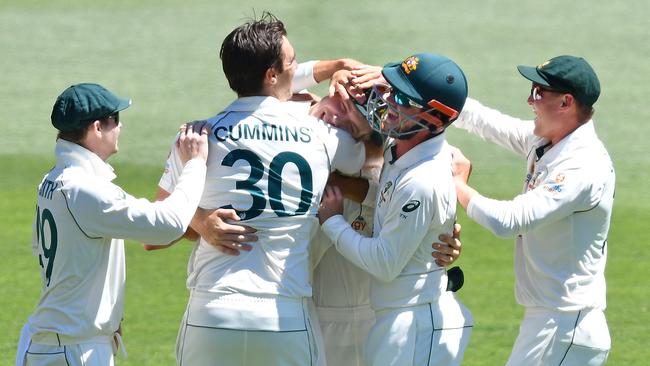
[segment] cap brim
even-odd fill
[[[527,66],[519,65],[517,68],[520,74],[527,79],[533,82],[541,85],[550,87],[551,86],[548,81],[543,75],[539,73],[536,67]]]
[[[382,70],[382,74],[388,83],[394,88],[410,97],[413,101],[418,102],[424,102],[426,103],[420,93],[419,94],[407,79],[405,75],[401,68],[401,63],[392,63],[384,66]]]
[[[117,112],[121,111],[127,108],[132,104],[132,100],[130,99],[120,99],[120,101],[116,110],[114,111]]]

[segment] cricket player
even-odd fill
[[[450,169],[451,155],[445,141],[444,131],[458,116],[467,95],[467,86],[464,75],[455,63],[444,56],[429,54],[416,54],[399,63],[389,64],[381,70],[387,84],[376,84],[367,103],[367,115],[373,129],[389,137],[376,203],[372,238],[364,237],[351,228],[342,215],[342,193],[335,187],[328,187],[319,210],[322,229],[335,244],[337,250],[354,264],[371,274],[370,303],[375,312],[376,322],[368,336],[364,358],[367,365],[459,365],[469,340],[472,324],[471,313],[447,290],[447,277],[445,269],[436,263],[430,253],[431,244],[440,234],[452,232],[455,219],[455,192]]]
[[[583,58],[572,56],[557,56],[535,67],[518,66],[519,72],[533,84],[527,100],[535,115],[534,121],[523,121],[486,107],[474,100],[469,99],[456,125],[510,150],[527,159],[523,193],[508,201],[489,199],[467,185],[471,164],[458,150],[454,155],[456,184],[460,204],[466,209],[468,216],[498,235],[515,237],[516,301],[525,307],[525,315],[507,365],[515,366],[556,365],[602,365],[606,362],[611,341],[604,313],[606,305],[605,266],[607,258],[607,240],[614,197],[615,173],[609,154],[596,134],[592,119],[593,105],[600,95],[600,83],[593,69]]]
[[[207,181],[200,205],[204,209],[213,210],[225,208],[234,210],[243,223],[254,228],[259,239],[251,249],[236,256],[223,253],[202,238],[192,254],[187,283],[191,293],[177,342],[177,363],[181,365],[317,365],[322,357],[322,350],[318,345],[308,307],[308,300],[311,296],[309,253],[309,243],[318,229],[317,208],[329,174],[336,169],[346,173],[357,172],[362,166],[365,156],[363,144],[355,142],[345,131],[331,127],[285,102],[291,97],[292,79],[296,70],[295,55],[282,22],[266,12],[260,20],[248,22],[232,31],[224,40],[221,51],[224,73],[238,98],[222,112],[207,120],[213,131],[210,136]],[[170,191],[175,187],[180,166],[175,149],[169,159],[168,169],[159,184],[163,190]]]
[[[370,305],[370,289],[371,277],[369,273],[356,266],[341,255],[327,236],[321,230],[312,244],[312,259],[315,263],[313,277],[313,298],[323,338],[328,365],[362,366],[366,338],[375,321],[375,314]],[[334,75],[333,82],[345,84],[342,95],[338,92],[324,98],[311,107],[310,113],[329,123],[349,131],[352,136],[357,136],[371,140],[366,145],[366,161],[360,172],[353,177],[332,174],[328,183],[340,187],[345,195],[343,203],[343,216],[352,228],[363,236],[372,237],[376,192],[383,161],[383,139],[380,134],[372,130],[361,110],[365,113],[365,108],[348,95],[352,71],[337,71],[345,74],[345,80],[338,80]],[[443,235],[437,239],[443,242],[432,245],[439,249],[432,252],[438,264],[445,267],[451,265],[460,255],[459,228],[453,233],[457,236]],[[368,67],[364,66],[353,70],[360,71]],[[365,70],[358,75],[367,75]],[[361,189],[354,188],[361,185]]]
[[[42,289],[38,305],[23,328],[15,365],[108,366],[114,364],[114,354],[119,346],[124,351],[119,333],[123,313],[125,276],[124,239],[129,239],[164,244],[179,238],[187,228],[199,202],[205,179],[209,129],[198,126],[182,127],[176,144],[179,162],[179,182],[164,201],[154,203],[133,197],[111,182],[116,176],[106,160],[118,151],[118,141],[122,125],[119,113],[130,105],[130,100],[120,98],[98,84],[85,83],[70,86],[58,97],[53,107],[51,122],[58,131],[56,146],[56,165],[39,184],[33,232],[32,249],[42,274]]]

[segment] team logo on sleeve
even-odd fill
[[[410,200],[403,206],[402,207],[402,211],[406,213],[412,212],[413,211],[420,207],[420,201],[416,200]]]
[[[380,194],[378,205],[379,206],[381,206],[382,203],[387,201],[387,196],[388,192],[392,186],[392,181],[388,181],[384,186]]]

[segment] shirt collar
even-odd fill
[[[227,107],[226,107],[225,111],[240,112],[251,112],[261,108],[277,105],[283,102],[274,97],[268,96],[251,96],[247,97],[243,97],[239,98],[234,101]]]
[[[57,157],[57,164],[67,167],[77,166],[89,173],[106,179],[112,181],[116,176],[113,168],[94,153],[80,145],[68,141],[63,139],[58,139],[56,144],[55,153]]]
[[[573,151],[585,145],[586,142],[599,139],[596,134],[594,125],[592,120],[590,120],[583,124],[575,130],[566,136],[556,144],[554,145],[543,154],[543,158],[553,160],[562,153]]]
[[[436,136],[422,142],[412,148],[396,160],[394,160],[394,153],[393,145],[390,150],[391,158],[390,163],[397,167],[408,167],[421,160],[435,156],[440,152],[445,143],[445,132],[444,132]]]

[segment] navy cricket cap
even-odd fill
[[[560,91],[566,92],[571,94],[579,101],[585,105],[591,107],[597,100],[600,93],[600,85],[599,80],[592,67],[583,58],[574,56],[562,55],[553,58],[535,67],[521,65],[517,66],[518,70],[522,76],[535,83]]]
[[[467,81],[463,72],[458,65],[445,56],[427,53],[420,53],[408,57],[400,63],[393,63],[385,65],[382,70],[382,74],[388,83],[395,89],[404,94],[413,101],[423,106],[433,107],[449,117],[450,121],[456,120],[465,103],[468,93]]]
[[[125,109],[130,106],[132,100],[120,98],[105,88],[100,85],[92,83],[81,83],[69,87],[60,94],[54,104],[51,116],[51,121],[53,126],[62,132],[67,132],[82,128],[94,121],[98,119],[104,118]]]

